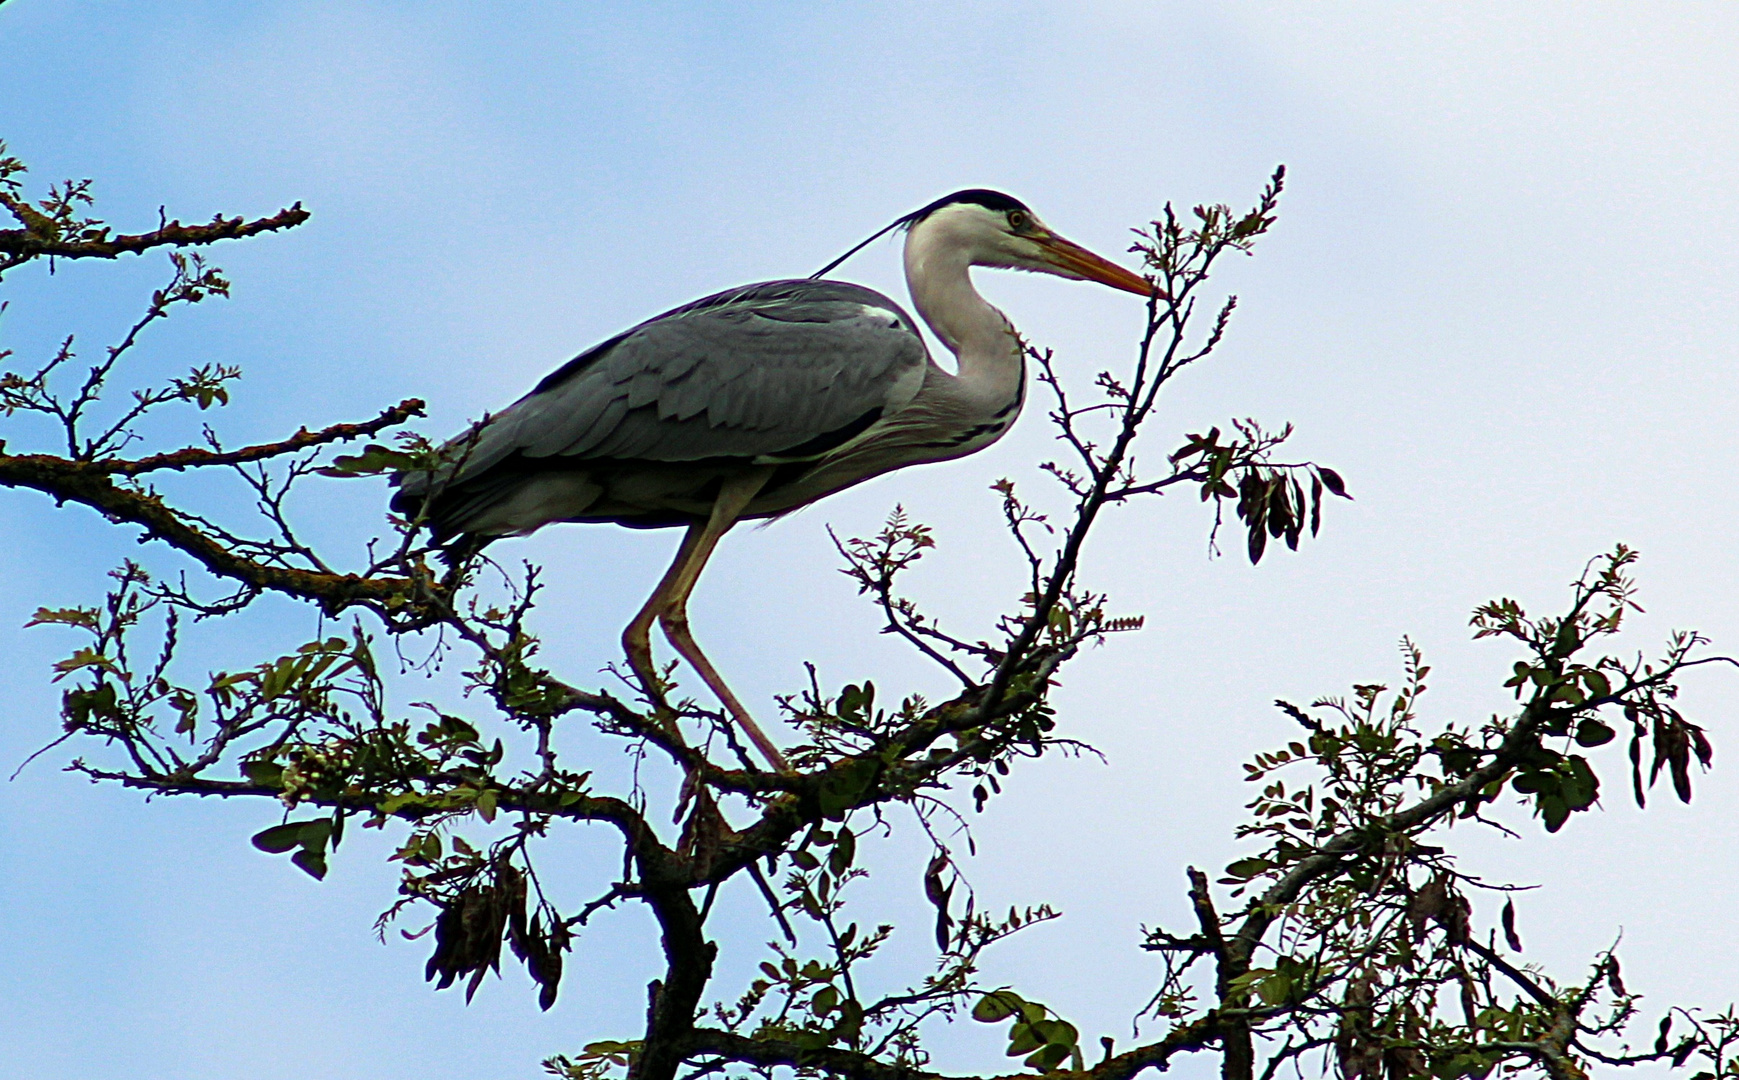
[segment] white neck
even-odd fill
[[[1019,396],[1024,365],[1019,341],[1009,320],[977,292],[970,279],[971,245],[943,223],[927,219],[912,229],[905,242],[904,259],[908,287],[917,310],[936,335],[957,358],[959,389],[974,397],[1003,402]]]

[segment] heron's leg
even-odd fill
[[[661,700],[649,641],[650,629],[665,604],[667,595],[690,559],[705,528],[704,524],[698,522],[689,526],[670,566],[644,605],[622,633],[622,644],[631,669],[640,680],[647,693],[656,702]]]
[[[733,526],[744,509],[771,476],[772,468],[725,479],[710,516],[664,597],[658,619],[673,647],[698,673],[746,735],[776,771],[784,771],[789,767],[778,750],[762,731],[695,642],[688,624],[686,604],[700,573],[720,538]]]

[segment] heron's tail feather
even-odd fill
[[[455,484],[418,489],[405,485],[392,501],[392,509],[408,517],[420,514],[438,544],[466,535],[490,538],[526,534],[555,521],[572,520],[584,513],[602,494],[604,488],[583,471],[555,471],[532,473],[498,468]]]

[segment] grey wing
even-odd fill
[[[892,300],[872,290],[839,282],[803,280],[762,283],[709,297],[655,318],[579,356],[469,437],[458,473],[447,481],[463,483],[516,456],[553,465],[590,460],[681,462],[725,458],[769,461],[814,458],[908,402],[920,386],[929,358],[911,317]],[[404,493],[414,496],[428,484],[407,476]]]

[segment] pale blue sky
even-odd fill
[[[1321,540],[1250,566],[1204,558],[1205,518],[1188,500],[1130,510],[1104,534],[1093,578],[1149,627],[1080,660],[1059,697],[1066,719],[1110,761],[1045,760],[984,815],[974,878],[991,906],[1053,900],[1066,916],[994,958],[988,974],[1119,1040],[1154,984],[1137,927],[1184,916],[1182,866],[1227,862],[1243,755],[1289,736],[1269,704],[1396,677],[1395,639],[1411,632],[1435,665],[1436,717],[1470,721],[1504,707],[1505,648],[1466,642],[1467,609],[1498,593],[1550,608],[1586,558],[1622,539],[1644,552],[1639,649],[1684,626],[1739,650],[1733,496],[1739,153],[1739,11],[1730,6],[1464,6],[1083,3],[841,4],[10,3],[0,7],[0,133],[43,179],[92,175],[117,226],[306,203],[315,216],[302,230],[218,250],[237,296],[181,315],[148,342],[139,370],[161,375],[200,361],[242,362],[250,375],[221,424],[237,441],[364,415],[407,394],[429,398],[432,435],[505,402],[582,346],[677,302],[742,281],[807,273],[895,215],[963,185],[1011,190],[1068,236],[1111,253],[1167,200],[1248,202],[1277,161],[1292,170],[1278,230],[1225,277],[1244,300],[1223,356],[1181,382],[1160,427],[1181,433],[1244,414],[1299,425],[1298,452],[1341,469],[1359,501],[1330,508]],[[394,887],[378,841],[348,842],[324,884],[247,847],[271,807],[141,800],[78,783],[42,761],[0,791],[0,961],[14,987],[0,1013],[0,1078],[529,1076],[541,1055],[636,1031],[651,944],[638,915],[599,922],[584,940],[558,1008],[543,1016],[518,972],[464,1004],[421,983],[424,943],[373,945],[368,926]],[[729,678],[764,711],[813,658],[832,684],[872,676],[887,690],[944,688],[884,639],[835,567],[824,524],[862,532],[898,501],[939,526],[943,546],[918,577],[933,608],[976,627],[1017,590],[989,481],[1030,472],[1049,436],[1038,414],[979,458],[884,478],[766,529],[732,534],[695,597],[695,624]],[[1623,795],[1618,746],[1607,748],[1607,809],[1548,839],[1518,814],[1523,843],[1467,838],[1470,870],[1545,883],[1519,902],[1529,955],[1570,974],[1623,927],[1627,981],[1657,1004],[1728,1001],[1739,944],[1722,930],[1739,883],[1733,678],[1694,677],[1685,710],[1710,721],[1720,759],[1689,809],[1661,793],[1644,816]],[[9,770],[54,731],[58,696],[45,677],[65,640],[19,627],[36,605],[90,602],[110,565],[139,551],[123,534],[27,493],[0,492],[9,568],[0,585],[0,762]],[[552,568],[543,624],[560,670],[588,679],[667,557],[672,537],[566,527],[516,545]],[[12,274],[0,343],[32,358],[65,332],[112,341],[162,274],[160,259]],[[1114,292],[1042,279],[981,274],[984,292],[1082,377],[1129,355],[1140,308]],[[268,604],[196,657],[234,665],[312,632],[306,610]],[[327,540],[373,527],[384,492],[361,483],[304,507]],[[917,868],[902,847],[879,856],[888,911],[922,920]],[[981,1028],[942,1035],[945,1067],[995,1067],[995,1034]],[[847,276],[903,296],[894,247],[883,242],[849,263]],[[566,843],[569,896],[580,900],[599,852],[584,836]]]

